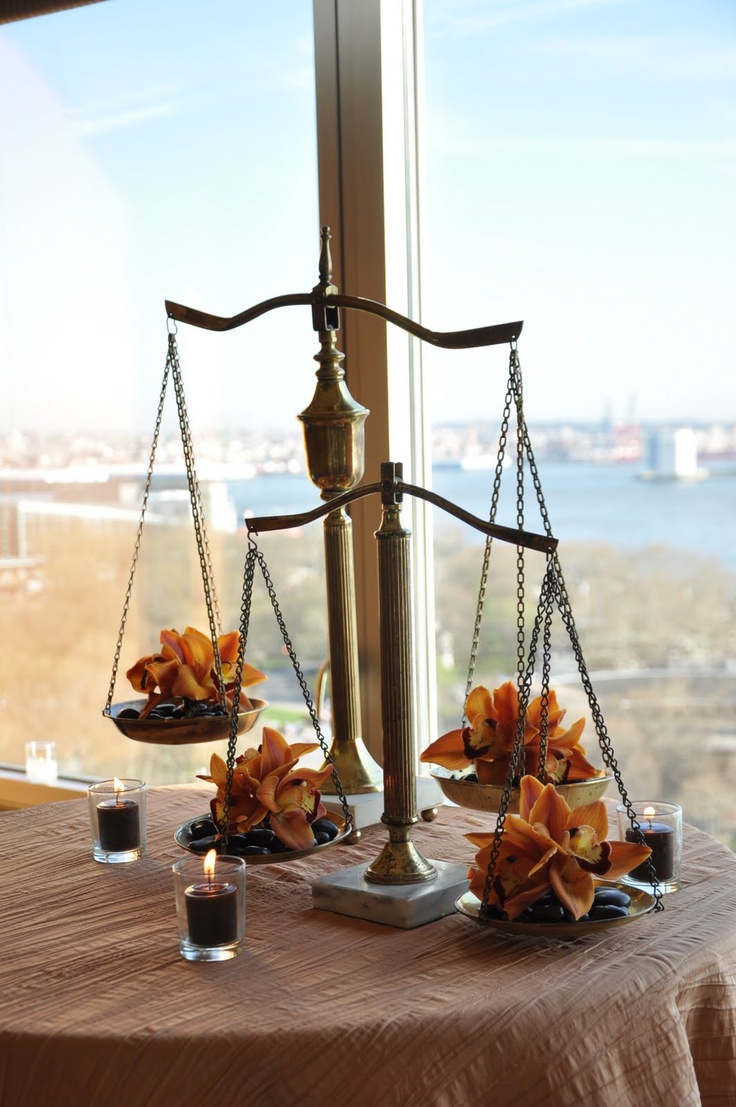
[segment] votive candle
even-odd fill
[[[626,841],[639,843],[641,834],[644,844],[651,849],[650,857],[624,877],[627,882],[651,888],[653,884],[652,869],[662,892],[676,891],[680,886],[682,835],[682,811],[679,805],[658,801],[636,801],[630,805],[634,816],[633,826],[625,804],[617,805],[620,835]]]

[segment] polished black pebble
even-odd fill
[[[529,914],[526,920],[532,923],[555,923],[564,921],[565,917],[565,911],[561,904],[541,904],[537,902],[529,908]]]
[[[276,839],[276,835],[272,830],[264,828],[255,828],[245,832],[242,836],[245,844],[263,847],[271,849]]]
[[[326,818],[316,819],[312,825],[312,829],[316,837],[319,832],[327,835],[328,840],[334,839],[338,833],[338,827],[330,820]]]
[[[189,848],[192,852],[204,854],[213,849],[221,850],[221,842],[217,842],[215,835],[209,835],[190,841]]]
[[[607,905],[613,905],[623,907],[628,907],[631,902],[631,896],[621,890],[614,888],[598,888],[595,893],[594,900],[594,904],[602,906]]]
[[[117,713],[117,718],[122,719],[138,719],[140,715],[139,711],[133,708],[124,708]]]
[[[603,905],[595,905],[590,909],[589,916],[589,921],[600,921],[626,917],[628,915],[628,911],[626,907],[613,904],[605,904]]]
[[[176,705],[163,703],[158,705],[153,710],[148,717],[170,718],[174,717],[176,709]]]
[[[192,839],[199,839],[217,834],[217,829],[213,821],[207,817],[202,819],[196,820],[189,824],[189,828]]]
[[[271,846],[271,852],[275,854],[281,853],[291,852],[288,846],[287,846],[276,836]]]
[[[315,844],[318,845],[323,845],[329,843],[332,839],[328,833],[324,831],[318,831],[314,834]]]

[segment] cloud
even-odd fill
[[[147,90],[108,100],[99,101],[73,109],[69,112],[69,118],[74,134],[85,137],[109,133],[115,131],[172,116],[177,112],[174,95],[175,90],[171,85]]]

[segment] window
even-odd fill
[[[630,794],[681,801],[688,819],[735,842],[734,599],[733,516],[736,425],[731,374],[736,337],[733,312],[734,146],[731,123],[736,99],[732,65],[736,26],[729,6],[697,3],[485,4],[425,0],[427,185],[423,239],[425,323],[445,329],[524,319],[519,348],[525,385],[525,409],[548,508],[589,669]],[[507,370],[506,351],[489,350],[458,356],[432,350],[424,357],[435,447],[435,488],[483,517],[488,513]],[[483,541],[437,521],[436,552],[440,732],[459,725]],[[515,672],[514,554],[496,544],[476,683],[498,683]],[[587,707],[570,652],[561,650],[552,678],[572,723]],[[498,521],[515,525],[514,469],[505,476]],[[527,526],[539,530],[540,518],[528,483]]]
[[[271,4],[267,13],[228,3],[209,9],[161,2],[96,6],[7,27],[0,35],[7,86],[3,144],[14,161],[3,177],[6,249],[2,305],[9,371],[4,386],[3,464],[17,469],[40,456],[47,470],[88,461],[102,412],[107,424],[104,465],[130,461],[118,453],[116,425],[135,428],[135,461],[145,464],[164,359],[164,298],[227,316],[279,292],[305,290],[316,282],[316,227],[328,222],[335,236],[335,278],[342,291],[372,297],[441,331],[524,318],[520,346],[528,423],[589,669],[631,792],[681,800],[690,819],[732,841],[734,564],[729,551],[736,438],[729,372],[734,345],[731,267],[734,87],[727,60],[736,28],[722,5],[629,3],[580,5],[340,0]],[[100,718],[140,488],[130,481],[116,511],[83,527],[40,509],[36,492],[6,487],[2,511],[3,603],[14,628],[1,647],[0,756],[18,762],[24,737],[58,735],[62,768],[105,773],[116,738]],[[340,337],[352,395],[369,409],[366,479],[375,479],[381,459],[402,460],[410,478],[486,515],[506,373],[504,349],[454,354],[424,348],[365,316],[344,313]],[[303,456],[295,416],[312,396],[312,322],[294,308],[222,336],[180,327],[179,344],[198,456],[240,466]],[[417,670],[415,682],[418,746],[459,721],[480,561],[479,541],[415,503],[406,512],[414,534]],[[152,527],[133,627],[136,658],[199,582],[191,532]],[[307,541],[275,541],[266,552],[301,653],[314,668],[325,654],[324,625],[309,606],[320,599],[321,536],[317,527]],[[381,755],[373,506],[360,504],[354,515],[365,740]],[[478,679],[491,683],[513,672],[513,576],[503,576],[508,552],[496,545]],[[236,622],[244,540],[223,530],[215,542],[219,591]],[[150,780],[190,780],[199,763],[152,748],[131,753],[130,769]],[[313,505],[315,494],[307,478],[259,477],[271,513]],[[289,703],[264,608],[251,635],[272,681],[263,692],[288,715]],[[643,480],[641,471],[684,460],[694,441],[710,479]],[[572,719],[586,708],[569,656],[562,650],[552,676]],[[33,647],[33,710],[30,723],[14,660]],[[62,454],[56,436],[64,406],[63,438],[75,435],[75,452]],[[514,523],[512,492],[505,490],[498,521]],[[244,481],[237,510],[254,507]],[[158,497],[159,512],[176,509],[172,495]],[[434,529],[434,560],[424,553]]]
[[[102,717],[166,356],[166,299],[229,316],[272,295],[309,289],[316,281],[319,247],[312,10],[307,0],[252,5],[132,0],[123,4],[100,4],[11,24],[0,29],[2,128],[2,454],[0,575],[3,633],[0,648],[0,761],[21,763],[24,739],[55,737],[62,773],[138,775],[149,781],[191,780],[209,756],[210,747],[148,747],[127,741]],[[235,527],[245,511],[266,514],[314,506],[316,492],[304,473],[289,471],[303,454],[297,413],[309,403],[314,387],[316,342],[308,309],[288,309],[224,336],[180,326],[177,336],[224,628],[238,625],[245,540]],[[124,670],[156,647],[162,626],[206,625],[196,548],[186,509],[173,391],[170,387],[115,699],[131,696]],[[320,599],[321,550],[319,532],[266,553],[295,642],[303,639],[307,665],[316,667],[327,652],[324,624],[309,607]],[[286,680],[277,629],[264,596],[255,607],[250,636],[254,661],[273,676],[261,691],[287,725],[300,692]]]

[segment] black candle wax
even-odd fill
[[[99,842],[102,849],[110,853],[123,853],[138,849],[140,845],[140,827],[139,806],[136,800],[117,798],[106,800],[97,805]]]
[[[658,880],[662,882],[671,881],[675,875],[675,836],[673,828],[666,824],[653,821],[644,816],[639,816],[639,825],[644,838],[644,844],[651,849],[651,857],[629,873],[631,879],[645,883],[651,883],[648,861],[651,860]],[[632,828],[626,831],[626,841],[637,842],[639,837]]]
[[[191,885],[185,892],[185,898],[189,939],[193,944],[205,947],[210,947],[227,944],[236,940],[238,935],[237,914],[237,889],[233,884],[210,881]]]

